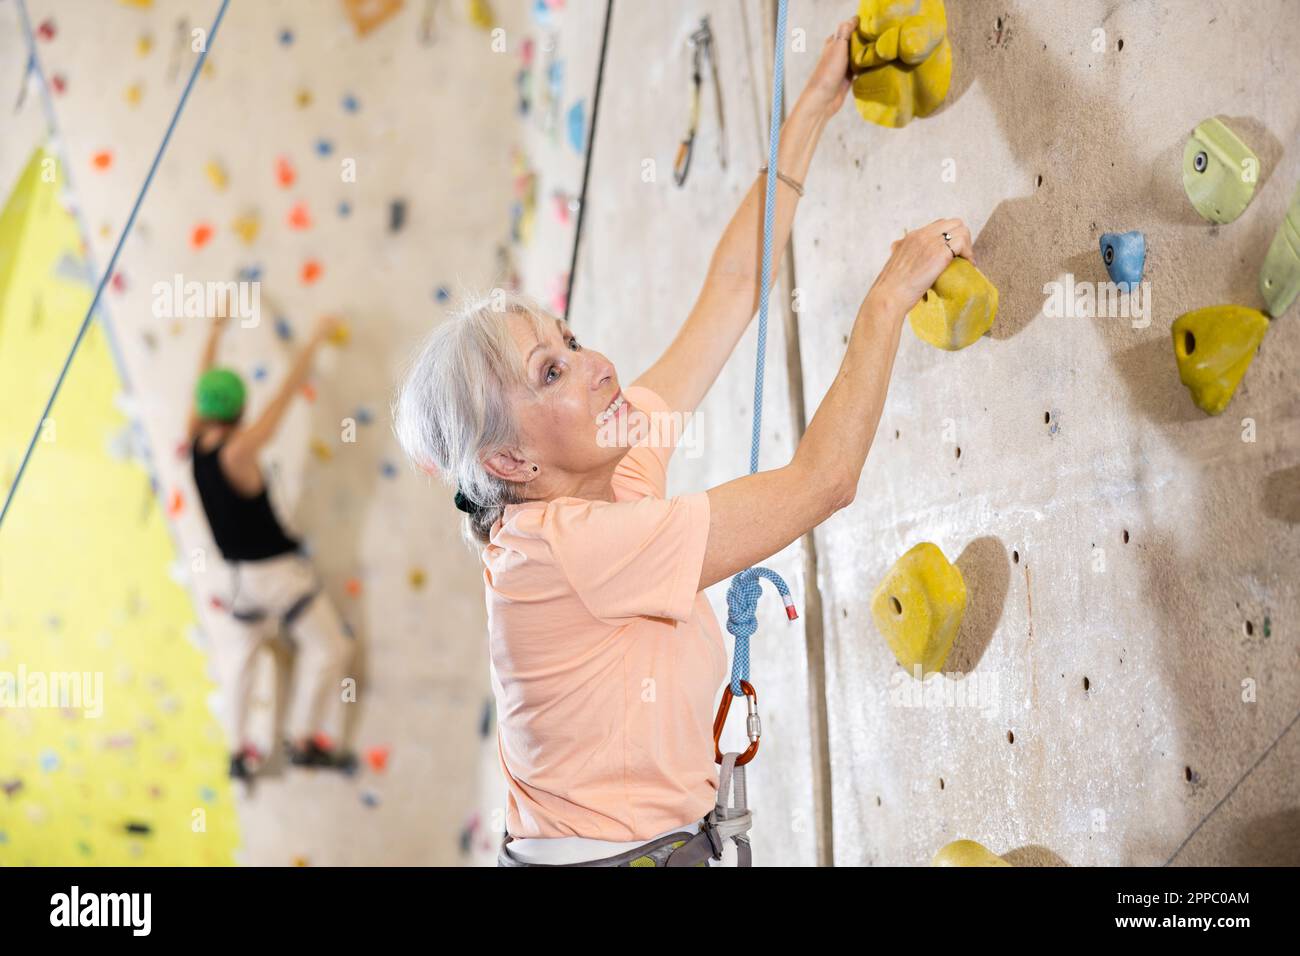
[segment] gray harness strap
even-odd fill
[[[497,865],[501,867],[555,866],[562,867],[585,867],[662,866],[677,867],[706,866],[709,859],[721,860],[725,840],[730,839],[737,845],[738,867],[752,867],[752,855],[748,832],[752,824],[752,811],[746,807],[745,767],[735,765],[738,753],[725,754],[720,768],[718,793],[715,805],[695,834],[685,831],[670,834],[620,854],[602,859],[566,864],[544,864],[521,861],[510,853],[509,847],[512,837],[506,836],[499,851]]]
[[[715,806],[705,819],[704,827],[692,840],[671,855],[666,865],[671,867],[698,865],[710,858],[720,861],[725,841],[730,838],[737,846],[737,863],[739,867],[752,867],[752,850],[748,834],[752,824],[752,811],[748,809],[744,766],[735,766],[738,752],[724,754],[719,773],[719,782]]]
[[[236,608],[239,591],[239,574],[238,565],[234,564],[234,584],[231,600],[231,617],[244,623],[259,623],[267,618],[267,610],[262,607],[254,607]],[[322,589],[317,586],[296,599],[280,616],[280,624],[283,629],[288,629],[320,593]]]

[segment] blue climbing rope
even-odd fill
[[[43,424],[47,419],[69,371],[71,364],[95,314],[104,289],[114,272],[119,256],[132,229],[139,211],[181,115],[229,4],[229,0],[221,0],[221,5],[207,34],[206,40],[152,162],[126,222],[96,288],[95,292],[31,437],[0,511],[0,527],[10,509],[19,485],[35,449]],[[35,43],[28,14],[24,0],[19,0],[18,7],[29,51],[28,71],[35,71],[44,93],[46,86],[39,60],[35,53]]]
[[[750,460],[750,475],[758,471],[768,315],[770,294],[776,186],[778,167],[777,158],[781,117],[787,11],[787,0],[778,0],[768,158],[765,195],[758,334]],[[731,693],[736,696],[742,696],[741,682],[749,679],[749,640],[757,629],[756,609],[761,590],[761,579],[765,578],[773,584],[785,603],[787,616],[791,621],[797,616],[788,586],[779,574],[765,567],[749,567],[734,576],[727,592],[728,615],[727,628],[734,638]]]

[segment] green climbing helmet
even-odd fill
[[[225,368],[212,368],[202,374],[197,382],[195,399],[197,411],[200,418],[228,422],[236,420],[243,409],[246,391],[242,379],[234,372]]]

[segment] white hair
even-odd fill
[[[516,447],[520,440],[508,396],[512,387],[527,387],[526,371],[507,323],[509,314],[527,315],[540,337],[545,324],[556,319],[533,298],[496,288],[486,295],[474,294],[462,297],[445,321],[434,328],[406,372],[393,407],[394,428],[399,441],[408,456],[426,471],[432,470],[481,508],[477,514],[468,516],[463,528],[468,542],[487,543],[491,527],[502,514],[506,504],[523,501],[515,484],[490,474],[482,461],[502,448]]]

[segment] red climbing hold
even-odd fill
[[[317,260],[312,259],[304,262],[301,271],[301,279],[303,283],[308,285],[313,283],[319,279],[324,269]]]
[[[386,746],[374,746],[367,749],[365,756],[367,762],[375,771],[380,772],[385,771],[390,753],[390,748]]]
[[[279,184],[282,188],[288,188],[292,186],[296,180],[296,172],[291,162],[287,157],[281,156],[276,160],[276,177]]]
[[[299,202],[292,207],[288,216],[288,225],[292,228],[298,230],[302,230],[310,228],[312,223],[309,211],[305,202]]]
[[[204,223],[200,223],[193,228],[190,239],[190,244],[193,249],[199,249],[206,245],[213,235],[214,231],[211,225]]]

